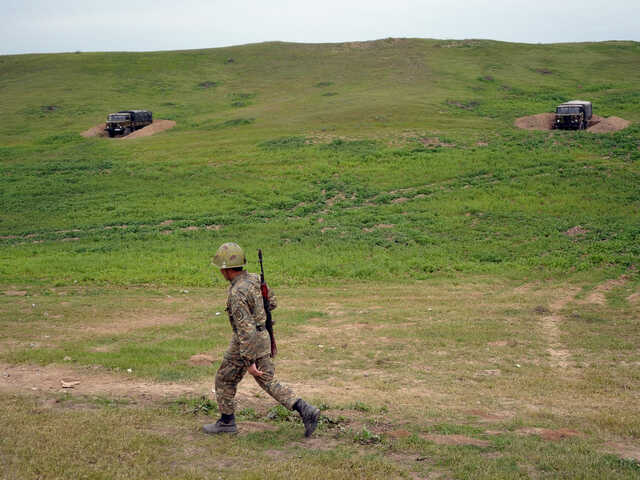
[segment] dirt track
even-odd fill
[[[0,392],[8,393],[23,392],[41,392],[58,393],[64,391],[61,385],[62,380],[80,382],[73,389],[74,393],[126,396],[138,399],[162,399],[166,397],[190,394],[206,394],[211,388],[211,381],[196,384],[162,383],[147,382],[108,373],[98,370],[83,369],[52,365],[47,366],[23,365],[12,365],[0,363],[0,369],[3,373],[0,383]]]
[[[631,122],[615,116],[605,118],[593,114],[592,120],[589,121],[589,126],[586,130],[592,133],[607,133],[621,130],[629,126]],[[555,118],[555,113],[543,113],[535,115],[522,117],[515,120],[514,125],[519,128],[529,130],[552,130]]]
[[[175,121],[167,120],[156,120],[150,125],[134,132],[126,136],[116,137],[114,138],[125,139],[132,139],[134,138],[150,136],[155,134],[175,127],[176,123]],[[95,137],[106,137],[108,136],[105,130],[105,123],[101,123],[81,133],[82,136],[86,138]]]

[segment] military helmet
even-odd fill
[[[212,260],[212,263],[222,269],[241,267],[246,266],[246,257],[242,248],[237,243],[229,242],[221,245]]]

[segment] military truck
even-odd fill
[[[574,100],[561,104],[556,108],[555,119],[553,126],[554,129],[583,130],[587,128],[592,117],[592,103],[588,101]]]
[[[105,128],[110,138],[119,135],[127,135],[137,130],[149,125],[153,122],[152,116],[152,112],[144,110],[124,110],[116,113],[112,113],[108,115]]]

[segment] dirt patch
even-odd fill
[[[603,292],[593,292],[582,302],[579,303],[585,303],[597,305],[605,305],[606,303],[606,298]]]
[[[168,130],[176,126],[176,122],[169,120],[156,120],[150,125],[134,132],[123,138],[124,139],[131,139],[135,138],[151,136],[158,133],[163,131]]]
[[[60,365],[54,364],[43,366],[25,364],[15,365],[0,363],[0,393],[33,395],[37,397],[65,392],[80,396],[93,395],[128,399],[138,404],[144,404],[162,402],[180,397],[199,397],[213,394],[212,384],[214,379],[209,378],[189,383],[161,383],[139,379],[126,372],[110,372],[97,365],[75,368],[69,365]],[[241,406],[253,408],[260,414],[266,414],[266,410],[276,403],[270,399],[266,399],[258,385],[252,380],[246,378],[240,383],[236,398]],[[263,431],[278,427],[256,422],[240,422],[241,432]],[[62,388],[62,380],[77,382],[72,388]],[[298,386],[297,390],[307,395],[303,386]]]
[[[339,193],[332,197],[325,200],[325,204],[330,207],[334,206],[338,202],[346,200],[346,196],[342,193]]]
[[[600,122],[588,128],[588,131],[595,133],[605,133],[617,131],[621,130],[630,126],[631,122],[628,121],[619,117],[612,116],[607,118],[601,118]]]
[[[115,320],[111,322],[93,326],[88,324],[80,329],[81,331],[102,334],[124,333],[143,328],[154,327],[168,325],[180,325],[186,321],[187,317],[177,314],[159,314],[156,312],[143,312],[122,318],[120,321]]]
[[[573,437],[580,436],[580,433],[576,431],[567,429],[558,429],[556,430],[547,430],[543,431],[540,435],[544,440],[551,441],[558,441],[564,439]]]
[[[425,434],[421,436],[427,440],[431,441],[437,444],[446,445],[470,445],[480,447],[486,447],[490,446],[490,442],[488,441],[474,438],[463,435],[451,434],[453,435],[431,434]]]
[[[519,286],[514,289],[514,293],[521,294],[530,292],[537,285],[534,283],[526,283],[524,284]]]
[[[315,437],[305,438],[300,441],[289,444],[294,447],[300,447],[311,450],[330,450],[336,447],[339,443],[337,440],[329,438],[318,436],[313,436]]]
[[[514,123],[516,127],[527,130],[551,130],[555,119],[555,114],[551,113],[544,113],[535,115],[522,117],[516,119]]]
[[[27,293],[27,291],[17,290],[8,290],[3,293],[7,296],[25,296]]]
[[[391,430],[386,432],[385,434],[389,437],[395,439],[403,438],[407,438],[412,434],[408,431],[403,429],[398,429],[396,430]]]
[[[150,125],[125,136],[115,138],[128,139],[150,136],[155,134],[172,128],[176,126],[176,122],[169,120],[156,120]],[[86,138],[97,137],[109,137],[105,129],[106,125],[104,122],[81,133],[82,136]]]
[[[80,382],[73,386],[73,391],[79,394],[92,395],[109,395],[132,398],[143,400],[162,399],[191,394],[202,394],[210,389],[210,384],[184,384],[144,382],[125,375],[118,375],[102,372],[99,366],[81,369],[74,369],[70,367],[59,365],[38,366],[30,365],[14,365],[0,364],[0,392],[18,393],[34,393],[43,392],[54,393],[62,391],[61,381],[71,380]]]
[[[528,427],[526,428],[519,429],[515,432],[521,435],[537,435],[545,440],[550,441],[557,441],[582,435],[577,431],[566,429],[548,429],[533,427]]]
[[[286,458],[290,456],[287,452],[280,450],[270,449],[263,452],[271,459],[277,459]]]
[[[606,118],[594,115],[589,122],[587,130],[592,133],[607,133],[621,130],[629,126],[631,122],[615,116]],[[516,127],[527,130],[553,130],[553,126],[555,121],[555,113],[542,113],[540,114],[517,118],[514,123]]]
[[[559,324],[564,320],[562,316],[556,315],[551,315],[543,318],[543,330],[549,341],[550,345],[547,351],[551,358],[551,363],[555,366],[562,368],[568,368],[571,354],[567,349],[562,348],[562,344],[559,343],[560,331]]]
[[[210,355],[206,354],[198,354],[191,356],[189,362],[191,365],[198,366],[208,366],[214,363],[215,359]]]
[[[562,295],[557,298],[557,299],[550,303],[550,309],[555,312],[561,310],[569,303],[574,300],[575,296],[576,296],[580,289],[575,287],[565,288],[563,292],[561,291]]]
[[[565,318],[557,313],[565,307],[570,302],[574,299],[579,290],[576,288],[566,289],[563,295],[559,297],[550,304],[550,310],[551,314],[542,318],[542,329],[549,345],[547,352],[550,356],[552,365],[561,368],[566,368],[570,366],[570,359],[571,355],[569,351],[564,347],[560,341],[561,333],[560,326]]]
[[[240,435],[266,431],[275,431],[279,429],[276,425],[260,422],[247,421],[245,422],[238,422],[238,430]]]
[[[105,132],[106,123],[102,123],[100,124],[95,126],[81,133],[82,136],[86,138],[95,137],[107,137],[108,135],[106,131]]]
[[[606,299],[605,294],[615,288],[625,285],[628,279],[627,275],[622,275],[616,279],[611,279],[595,287],[593,291],[587,296],[585,300],[578,302],[583,303],[599,305],[606,305]]]
[[[605,451],[615,454],[622,458],[630,460],[634,460],[640,462],[640,445],[636,444],[631,444],[619,442],[610,442],[605,445]]]
[[[564,234],[570,237],[575,237],[581,235],[583,235],[589,232],[589,230],[585,229],[579,225],[577,225],[567,230]]]
[[[640,293],[634,293],[627,297],[627,301],[632,304],[635,304],[640,303]]]
[[[90,350],[94,352],[97,352],[104,353],[113,351],[113,347],[109,345],[98,345],[100,346],[91,347]]]

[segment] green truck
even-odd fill
[[[109,137],[122,136],[126,136],[134,131],[150,125],[153,121],[152,112],[145,110],[124,110],[116,113],[112,113],[108,115],[106,123],[105,130],[108,133]]]
[[[585,130],[589,126],[589,122],[592,118],[592,103],[588,101],[574,100],[561,104],[556,108],[555,119],[553,126],[554,129],[579,130]]]

